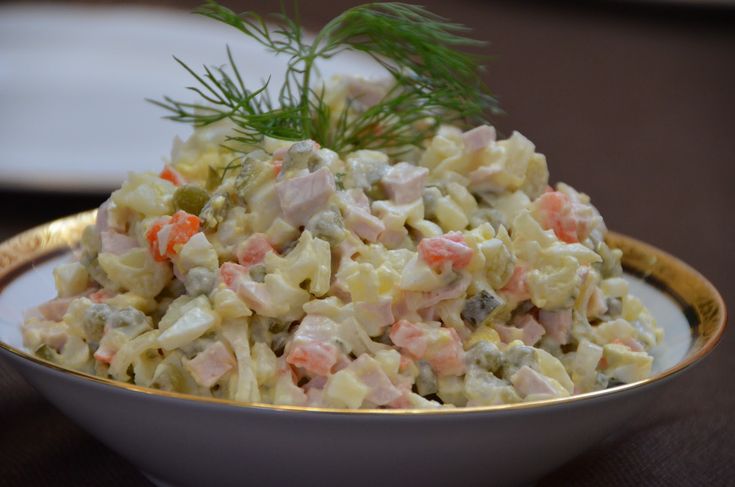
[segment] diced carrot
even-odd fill
[[[178,247],[186,243],[194,235],[199,232],[201,223],[199,217],[188,213],[182,210],[178,210],[171,219],[172,228],[167,247],[167,252],[169,255],[178,253]]]
[[[553,230],[557,237],[561,240],[567,243],[575,243],[579,241],[578,230],[578,222],[572,207],[572,203],[566,194],[556,191],[543,193],[537,200],[538,207],[541,213],[541,225],[548,230]]]
[[[180,186],[186,183],[185,178],[175,169],[169,165],[165,165],[164,168],[159,175],[160,178],[171,182],[176,186]]]
[[[146,238],[149,243],[149,247],[156,261],[162,261],[166,260],[166,256],[160,253],[160,249],[158,243],[158,233],[168,221],[164,217],[155,221],[151,226],[146,233]]]
[[[337,360],[337,351],[332,345],[314,341],[296,346],[291,350],[287,357],[287,362],[292,365],[302,368],[313,375],[326,376],[330,373]]]
[[[454,375],[460,375],[465,372],[464,357],[464,352],[461,340],[455,329],[449,327],[448,331],[452,341],[444,342],[442,346],[437,349],[433,350],[428,360],[430,364],[439,376]]]
[[[267,253],[274,250],[264,234],[256,233],[251,236],[237,248],[236,255],[239,263],[246,268],[263,262]]]
[[[473,255],[473,251],[465,242],[461,233],[457,232],[451,232],[440,237],[425,238],[420,241],[418,247],[419,256],[432,268],[441,268],[449,261],[453,269],[461,269],[467,266],[470,262]]]
[[[219,270],[221,281],[229,287],[233,287],[232,286],[236,279],[247,274],[247,269],[241,265],[230,262],[224,262]]]
[[[393,324],[389,333],[389,337],[394,344],[399,347],[412,359],[419,359],[425,354],[428,344],[425,331],[416,324],[405,320],[400,320]]]
[[[163,217],[155,221],[146,233],[146,239],[148,240],[150,248],[156,260],[162,261],[177,254],[181,246],[187,242],[195,234],[200,230],[200,219],[196,216],[188,213],[182,210],[178,210],[172,217]],[[161,231],[168,227],[167,241],[165,247],[165,254],[161,252],[159,239],[161,232]]]
[[[273,167],[274,175],[277,176],[279,175],[282,169],[283,164],[283,160],[274,160],[273,163]]]

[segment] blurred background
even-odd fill
[[[503,135],[519,129],[547,156],[553,181],[564,181],[591,195],[610,228],[645,240],[691,263],[718,286],[731,309],[735,309],[733,209],[735,202],[735,1],[567,2],[454,0],[423,0],[422,5],[472,28],[475,37],[490,42],[480,52],[492,56],[485,76],[507,114],[492,120]],[[0,207],[4,209],[0,229],[2,239],[47,220],[97,206],[130,170],[158,170],[174,136],[188,134],[187,128],[160,119],[161,111],[143,99],[182,95],[189,79],[170,57],[173,53],[194,65],[224,63],[224,44],[229,44],[253,81],[278,68],[278,62],[233,31],[187,13],[197,1],[50,3],[0,1]],[[607,482],[653,485],[723,485],[732,480],[735,451],[735,399],[728,374],[735,365],[735,342],[730,331],[716,353],[668,392],[652,411],[641,412],[633,432],[611,441],[545,479],[539,485],[582,485]],[[92,468],[91,459],[111,470],[124,486],[144,482],[133,469],[52,410],[11,372],[0,369],[4,405],[31,405],[59,441],[71,442],[65,465],[50,462],[47,451],[29,445],[14,457],[22,464],[54,467],[59,485],[80,483],[79,471]],[[311,0],[300,2],[305,26],[315,28],[356,2]],[[278,10],[278,2],[225,1],[233,10]],[[22,469],[0,467],[0,481],[24,483]],[[371,68],[352,59],[328,69],[369,73]],[[7,452],[20,436],[0,438],[0,451]]]

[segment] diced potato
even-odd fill
[[[324,395],[325,399],[333,405],[337,407],[346,407],[350,409],[358,409],[362,404],[370,389],[363,382],[358,379],[352,371],[344,369],[332,375],[325,386]]]
[[[217,253],[214,247],[208,240],[204,233],[199,232],[191,237],[182,247],[179,252],[179,258],[177,263],[180,269],[184,273],[195,267],[203,267],[213,271],[217,270],[219,266],[219,261]]]
[[[574,385],[566,370],[560,361],[554,356],[542,349],[539,348],[535,349],[539,370],[542,374],[555,380],[571,394],[574,392]]]
[[[127,181],[125,181],[120,189],[112,193],[112,201],[119,207],[126,207],[148,216],[160,216],[172,213],[173,207],[173,197],[176,187],[170,182],[150,173],[131,173]]]
[[[442,283],[441,277],[430,268],[424,260],[415,255],[406,265],[402,274],[400,285],[401,289],[409,291],[431,291],[439,287]]]
[[[608,344],[603,347],[603,353],[607,363],[605,371],[608,375],[625,383],[629,383],[645,379],[650,375],[653,362],[653,358],[644,352],[635,352],[631,350],[626,346],[621,344]]]
[[[158,342],[161,348],[167,351],[173,350],[198,338],[206,332],[217,322],[217,318],[211,311],[200,308],[192,308],[183,315],[169,328],[164,331],[158,338]]]
[[[393,379],[397,376],[399,369],[401,356],[399,352],[390,348],[389,350],[381,350],[376,353],[374,358],[380,365],[383,370],[389,378]]]
[[[435,212],[438,221],[443,230],[448,231],[456,231],[463,230],[469,224],[469,220],[467,216],[460,206],[452,199],[450,197],[444,196],[436,202]]]
[[[600,284],[601,289],[607,297],[616,298],[621,298],[625,297],[628,293],[628,283],[623,278],[617,277],[612,278],[604,279]]]
[[[71,297],[81,294],[88,286],[88,274],[83,265],[77,262],[72,262],[59,265],[53,272],[57,292],[59,297]]]
[[[467,350],[476,344],[481,341],[487,341],[496,344],[500,343],[500,337],[496,330],[488,325],[481,326],[469,337],[465,343],[465,349]]]
[[[144,297],[154,297],[159,294],[172,278],[172,272],[170,266],[163,262],[156,262],[148,249],[135,248],[120,256],[109,253],[101,253],[98,257],[99,264],[111,281],[124,288],[135,292]]]
[[[239,298],[235,292],[228,288],[221,287],[217,289],[213,292],[211,297],[214,310],[223,320],[233,319],[251,316],[252,312],[244,302]]]
[[[345,280],[347,286],[354,301],[375,301],[378,297],[378,277],[375,268],[368,264],[356,264],[353,271]]]

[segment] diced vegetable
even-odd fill
[[[452,232],[439,237],[425,238],[420,241],[418,247],[419,254],[424,261],[432,267],[440,269],[445,267],[447,264],[453,269],[461,269],[467,266],[472,258],[473,254],[473,250],[466,244],[460,232]]]

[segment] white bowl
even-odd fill
[[[573,397],[499,406],[434,410],[371,410],[361,411],[239,403],[154,390],[68,370],[31,355],[23,349],[20,331],[23,311],[53,296],[51,270],[62,258],[67,260],[85,225],[93,220],[95,212],[87,212],[41,226],[0,244],[0,353],[45,397],[79,425],[127,459],[160,485],[192,486],[279,485],[296,482],[302,485],[508,485],[532,482],[624,426],[628,418],[654,400],[659,389],[712,351],[725,328],[725,305],[714,287],[703,277],[681,261],[646,244],[611,232],[608,241],[625,252],[624,263],[633,291],[643,299],[665,331],[665,343],[655,351],[654,376],[643,381]]]

